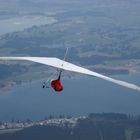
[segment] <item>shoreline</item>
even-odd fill
[[[0,89],[4,90],[11,89],[11,88],[19,85],[23,85],[26,84],[24,85],[35,82],[36,81],[41,81],[42,79],[42,81],[46,79],[47,78],[40,77],[38,80],[37,78],[30,80],[31,79],[24,81],[26,80],[21,80],[23,79],[16,81],[12,80],[14,81],[10,80],[9,81],[7,80],[3,83],[4,82],[0,83]],[[112,73],[108,73],[104,72],[101,70],[103,72],[98,72],[105,75],[113,76],[118,75],[127,75],[131,74],[127,71],[123,71],[123,74],[120,69],[119,72],[120,70],[119,74],[116,70]],[[75,78],[76,77],[78,77],[78,75],[83,75],[81,74],[74,74],[71,76]],[[63,77],[66,78],[66,76]],[[12,79],[11,77],[10,79]]]

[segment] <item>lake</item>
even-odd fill
[[[49,116],[50,114],[58,116],[62,114],[76,116],[84,115],[88,115],[88,113],[116,112],[119,113],[140,114],[140,108],[139,110],[140,102],[140,93],[136,91],[128,89],[94,77],[83,76],[79,76],[71,79],[65,78],[62,81],[64,87],[64,91],[60,93],[56,93],[51,89],[42,89],[42,81],[36,81],[30,84],[26,84],[19,86],[14,86],[11,90],[7,91],[1,90],[0,93],[0,120],[5,120],[5,121],[13,119],[24,119],[28,118],[33,119],[42,119],[46,116]],[[117,76],[112,76],[118,79],[128,81],[133,83],[137,83],[137,85],[140,85],[140,75],[119,75]]]

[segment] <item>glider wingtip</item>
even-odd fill
[[[138,88],[137,91],[140,92],[140,88]]]

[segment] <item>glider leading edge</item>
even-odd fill
[[[61,78],[62,69],[63,70],[65,70],[79,73],[88,75],[97,77],[114,83],[131,89],[136,90],[140,92],[140,87],[134,84],[119,80],[114,79],[95,72],[79,66],[73,64],[65,61],[66,60],[62,60],[54,57],[0,57],[0,60],[21,60],[30,61],[42,64],[47,65],[58,68],[60,69],[60,73],[59,74],[58,79],[52,81],[51,83],[51,87],[56,91],[62,91],[63,89],[63,87],[60,80]]]

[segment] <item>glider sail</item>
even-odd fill
[[[23,60],[30,61],[42,64],[47,65],[58,68],[69,71],[80,73],[93,76],[98,77],[105,80],[112,82],[125,87],[139,91],[140,91],[140,87],[134,84],[126,82],[119,80],[114,79],[95,72],[79,66],[73,64],[57,58],[53,57],[0,57],[0,60]]]

